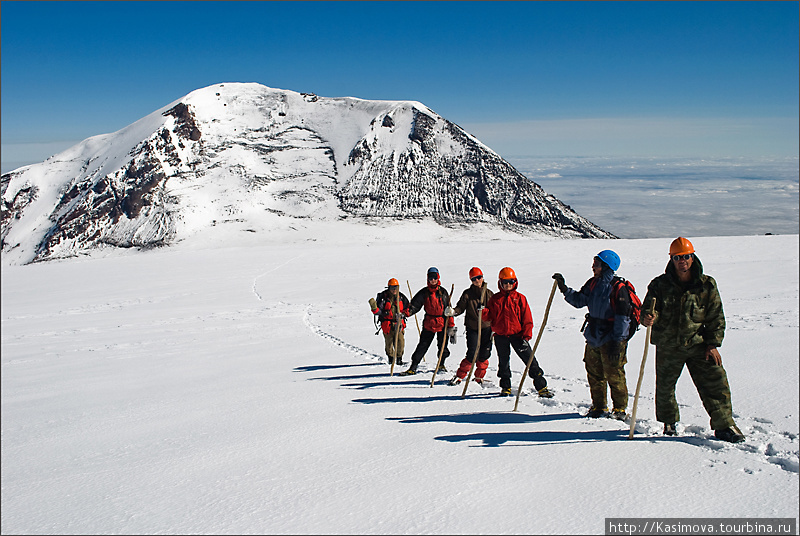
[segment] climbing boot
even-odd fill
[[[612,418],[617,420],[624,421],[627,417],[628,416],[625,410],[626,409],[622,409],[614,408],[611,415]]]
[[[720,430],[715,430],[715,437],[724,441],[732,443],[739,443],[745,441],[745,437],[738,428],[735,424],[734,426]]]
[[[589,411],[585,415],[585,417],[590,418],[597,418],[604,417],[608,415],[608,408],[606,407],[602,408],[598,408],[594,406],[592,406]]]

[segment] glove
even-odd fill
[[[559,273],[555,273],[552,277],[557,282],[558,288],[561,293],[565,293],[568,287],[566,286],[565,281],[563,275]]]
[[[608,345],[608,349],[609,361],[614,365],[619,364],[620,357],[622,350],[622,341],[611,341]]]
[[[451,306],[447,306],[444,311],[443,315],[447,317],[450,317],[454,316],[454,312]]]

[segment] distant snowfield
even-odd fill
[[[223,234],[165,249],[2,268],[2,533],[227,533],[403,534],[602,533],[605,517],[798,517],[798,235],[691,238],[705,267],[718,282],[729,327],[721,351],[731,385],[735,418],[748,440],[736,446],[713,439],[707,416],[686,370],[679,381],[680,437],[666,439],[654,417],[654,347],[650,348],[640,401],[636,440],[627,440],[629,424],[607,419],[589,420],[579,416],[590,406],[579,328],[585,311],[571,308],[557,292],[537,354],[555,398],[540,401],[527,381],[516,413],[513,399],[497,398],[496,356],[493,350],[487,377],[496,384],[483,389],[471,384],[466,398],[446,383],[465,352],[462,317],[457,318],[460,334],[446,365],[451,370],[430,387],[431,348],[416,377],[391,376],[367,303],[393,277],[419,291],[428,266],[439,267],[446,289],[454,283],[457,295],[469,285],[468,269],[479,265],[494,289],[499,268],[513,266],[531,304],[537,333],[556,270],[575,288],[591,276],[592,255],[611,247],[623,258],[619,274],[631,280],[643,298],[648,281],[664,271],[670,238],[630,240],[513,239],[466,231],[441,234],[441,228],[419,224],[412,235],[387,231],[383,241],[342,225],[308,240],[234,242]],[[635,390],[645,337],[643,328],[629,343],[628,390]],[[406,359],[419,339],[414,319],[408,319]],[[524,364],[512,355],[515,393]]]

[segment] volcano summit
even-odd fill
[[[535,234],[558,237],[614,238],[532,182],[472,135],[415,101],[374,101],[351,98],[324,98],[313,94],[274,89],[253,83],[224,83],[196,90],[117,132],[92,137],[44,161],[2,175],[2,250],[5,263],[19,264],[72,256],[103,247],[144,248],[173,244],[217,226],[235,225],[243,232],[270,232],[303,227],[307,222],[357,222],[389,228],[396,221],[428,220],[448,228],[490,227],[524,235]]]

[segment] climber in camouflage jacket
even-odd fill
[[[714,278],[703,273],[703,267],[699,259],[695,254],[691,269],[691,281],[687,284],[683,284],[679,281],[672,261],[668,262],[665,273],[650,281],[644,303],[644,310],[649,310],[652,298],[656,298],[656,312],[657,322],[652,325],[651,341],[655,346],[686,348],[702,345],[721,347],[726,325],[721,298]]]
[[[664,273],[651,281],[643,304],[642,325],[652,328],[650,341],[656,346],[656,419],[664,424],[664,435],[677,435],[676,424],[680,417],[675,391],[677,382],[685,364],[688,369],[710,419],[710,424],[717,438],[734,443],[744,441],[745,437],[735,424],[732,415],[731,390],[718,348],[722,344],[726,324],[720,295],[714,278],[703,273],[703,267],[690,241],[679,236],[670,246],[670,260]],[[655,315],[649,312],[655,298]]]

